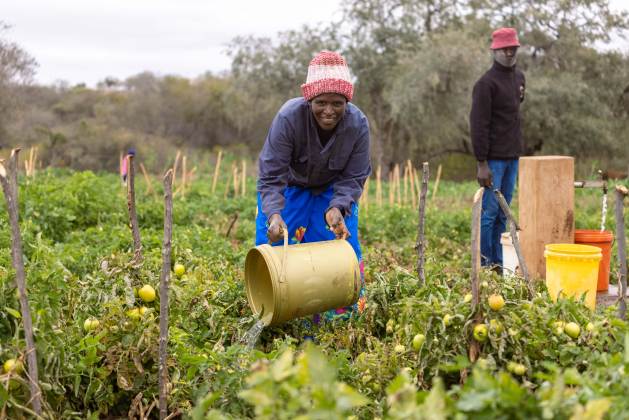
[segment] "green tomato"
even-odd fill
[[[574,339],[578,338],[580,334],[580,327],[577,323],[573,322],[570,322],[565,325],[564,330],[567,335]]]
[[[473,334],[474,338],[479,342],[483,342],[486,341],[488,334],[487,326],[483,324],[478,324],[474,327]]]
[[[174,266],[174,272],[177,277],[182,277],[186,270],[184,265],[180,263],[176,263]]]
[[[4,372],[7,373],[12,373],[17,374],[19,375],[22,371],[23,373],[23,364],[21,361],[14,358],[13,358],[6,360],[3,365]]]
[[[426,338],[424,334],[416,334],[413,338],[412,342],[412,346],[415,351],[419,351],[425,341]]]

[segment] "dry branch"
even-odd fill
[[[235,213],[233,218],[231,222],[225,235],[226,238],[230,238],[229,237],[234,226],[238,219],[239,215],[238,213]]]
[[[16,273],[16,283],[18,290],[26,344],[26,354],[29,384],[33,409],[37,415],[41,417],[41,393],[38,381],[38,371],[36,351],[33,333],[32,320],[27,295],[25,270],[24,266],[22,242],[19,223],[18,187],[17,180],[19,147],[12,150],[6,169],[3,163],[0,163],[0,180],[6,201],[11,229],[11,247],[12,263]]]
[[[505,214],[509,221],[509,227],[512,243],[513,243],[521,270],[527,284],[529,295],[529,299],[532,299],[534,295],[534,287],[532,283],[524,257],[519,244],[519,240],[517,235],[517,231],[519,228],[517,222],[512,214],[508,205],[503,195],[499,190],[495,189],[494,193],[504,214]]]
[[[422,164],[422,181],[419,201],[418,220],[418,235],[416,245],[418,254],[417,269],[418,278],[422,287],[426,283],[424,266],[425,258],[425,250],[426,246],[425,235],[425,216],[426,198],[428,186],[429,172],[429,165],[427,161]]]
[[[624,210],[624,199],[629,193],[626,187],[622,186],[616,186],[616,202],[615,207],[616,229],[616,237],[618,257],[619,267],[619,277],[618,281],[619,285],[619,297],[618,314],[621,319],[626,319],[626,304],[627,282],[627,254],[625,230],[623,210]]]
[[[127,157],[127,168],[128,172],[127,187],[127,199],[130,227],[131,226],[134,245],[134,262],[138,263],[142,261],[142,247],[138,222],[135,203],[135,194],[134,177],[135,175],[133,161],[133,155],[129,154]]]
[[[159,342],[159,366],[158,370],[159,382],[159,409],[160,419],[164,419],[168,416],[167,407],[167,385],[169,380],[168,375],[167,362],[168,327],[169,305],[169,286],[171,262],[171,248],[173,215],[172,214],[172,188],[173,170],[169,170],[164,177],[163,181],[165,206],[164,211],[164,233],[162,251],[162,269],[160,279],[160,318],[159,327],[160,331]]]

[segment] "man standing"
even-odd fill
[[[503,261],[500,239],[506,227],[506,216],[502,211],[493,192],[495,188],[502,193],[509,204],[512,198],[518,170],[518,159],[523,151],[520,111],[520,103],[524,100],[525,88],[525,78],[522,72],[516,68],[517,49],[520,45],[515,28],[502,28],[493,32],[491,48],[494,60],[493,65],[476,83],[473,90],[472,107],[470,115],[471,138],[478,168],[477,179],[480,186],[486,188],[483,198],[481,221],[481,265],[491,267],[501,274]]]
[[[272,123],[259,158],[258,199],[258,214],[256,224],[256,246],[264,243],[281,244],[283,232],[287,231],[290,244],[322,241],[336,239],[348,241],[355,251],[363,278],[363,264],[358,235],[358,204],[365,181],[371,172],[369,146],[370,142],[368,120],[361,110],[350,102],[353,95],[353,86],[346,61],[340,54],[329,51],[322,51],[314,57],[309,66],[306,83],[301,86],[303,96],[288,100],[280,109]],[[348,317],[355,308],[349,307],[323,314],[328,318]],[[357,307],[360,313],[365,304],[362,289]]]

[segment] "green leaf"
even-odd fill
[[[5,311],[17,319],[21,319],[21,315],[20,312],[14,309],[9,307],[4,307]]]

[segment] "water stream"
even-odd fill
[[[246,332],[241,340],[241,342],[245,344],[248,351],[252,350],[257,342],[261,333],[265,326],[265,322],[260,319]]]

